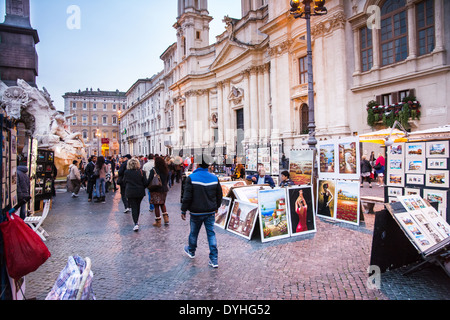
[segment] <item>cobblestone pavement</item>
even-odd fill
[[[26,298],[44,300],[71,254],[91,258],[94,276],[93,289],[97,300],[397,300],[418,299],[449,300],[450,281],[443,271],[435,267],[425,268],[406,277],[401,274],[401,270],[393,270],[382,274],[380,289],[370,289],[367,284],[367,270],[370,259],[374,215],[366,214],[364,223],[359,226],[332,223],[317,218],[317,233],[266,243],[261,242],[258,229],[251,242],[216,227],[219,250],[219,268],[215,269],[208,266],[208,247],[205,233],[203,228],[199,240],[199,247],[195,259],[190,259],[182,252],[189,233],[189,223],[180,219],[180,185],[176,184],[169,192],[167,203],[171,225],[157,229],[153,227],[154,217],[148,210],[148,201],[143,200],[139,232],[133,232],[132,214],[124,214],[119,192],[107,194],[107,203],[88,203],[86,194],[81,190],[79,198],[71,198],[70,193],[58,192],[44,227],[50,235],[46,243],[53,256],[35,272],[27,276]],[[382,188],[369,190],[366,186],[362,190],[373,195],[381,192]]]

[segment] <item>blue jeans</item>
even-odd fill
[[[195,254],[197,246],[198,235],[201,228],[202,224],[204,224],[206,230],[210,253],[209,256],[210,260],[214,263],[218,263],[218,253],[217,242],[214,229],[215,217],[215,213],[211,214],[197,215],[190,214],[190,225],[189,244],[188,249],[190,253]]]
[[[105,178],[100,178],[96,179],[96,191],[97,197],[105,197],[105,182],[106,182]]]
[[[148,200],[150,205],[149,209],[152,210],[154,210],[154,205],[150,203],[151,199],[151,194],[149,190],[147,189]]]

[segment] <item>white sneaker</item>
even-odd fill
[[[139,226],[140,225],[136,224],[133,229],[133,231],[137,232],[139,230]]]
[[[73,193],[72,192],[72,197],[77,198],[79,196],[77,194]]]
[[[130,212],[130,208],[126,208],[124,211],[124,213]]]

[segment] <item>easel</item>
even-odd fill
[[[402,275],[406,276],[421,269],[424,266],[428,264],[437,264],[444,270],[446,274],[450,277],[450,272],[445,268],[444,262],[450,255],[449,249],[450,247],[450,237],[448,237],[442,241],[438,243],[426,250],[422,252],[416,245],[410,237],[405,233],[405,235],[419,253],[420,257],[424,260],[419,263],[405,271]],[[401,226],[398,222],[394,217],[394,214],[400,212],[398,211],[399,206],[396,205],[399,203],[393,203],[391,204],[385,204],[385,206],[388,211],[392,216],[399,226],[401,230],[403,230]]]
[[[403,275],[407,275],[412,273],[421,269],[421,267],[427,264],[436,264],[440,266],[446,273],[450,278],[450,273],[445,267],[443,263],[450,255],[449,249],[450,245],[450,236],[448,238],[432,247],[427,250],[421,255],[424,261],[423,261],[404,272]]]

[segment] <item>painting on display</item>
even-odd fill
[[[271,172],[271,159],[270,148],[266,147],[264,148],[258,148],[258,164],[260,164],[264,167],[266,174],[270,174]]]
[[[434,141],[432,142],[427,142],[426,145],[426,157],[429,158],[448,158],[449,156],[449,149],[448,151],[449,145],[449,141]]]
[[[336,172],[335,159],[335,149],[336,147],[333,141],[325,142],[318,143],[317,147],[319,160],[319,165],[318,169],[319,173],[319,178],[331,178],[335,177]]]
[[[286,201],[286,188],[274,188],[276,189],[259,190],[258,201],[260,227],[262,231],[261,234],[261,241],[264,242],[272,241],[288,237],[290,237],[290,229]]]
[[[249,148],[246,151],[246,170],[249,171],[257,171],[257,149]]]
[[[318,182],[317,211],[317,215],[320,216],[331,219],[335,218],[334,214],[335,212],[335,180],[319,180]]]
[[[230,206],[232,202],[231,198],[224,197],[223,196],[221,205],[217,211],[215,215],[215,225],[223,229],[225,229],[228,216],[230,208]]]
[[[352,181],[338,180],[336,184],[336,201],[335,216],[336,220],[348,223],[353,224],[359,225],[360,193],[360,186],[359,181]]]
[[[434,244],[428,239],[412,217],[409,212],[394,214],[397,220],[410,238],[419,250],[422,252],[429,248]]]
[[[250,240],[254,229],[257,217],[258,210],[258,206],[256,204],[244,202],[239,200],[235,200],[232,207],[230,214],[230,218],[228,222],[226,230],[245,238],[245,239]]]
[[[313,162],[314,151],[310,149],[303,149],[301,150],[291,150],[290,153],[289,169],[290,175],[291,180],[297,185],[301,185],[312,184]]]
[[[338,168],[339,178],[344,179],[360,179],[360,163],[359,138],[350,138],[348,139],[344,139],[338,140]]]
[[[258,190],[270,188],[271,187],[255,186],[245,186],[247,187],[242,187],[234,189],[233,188],[233,192],[235,196],[238,200],[250,203],[257,204],[258,204]]]
[[[447,169],[447,159],[428,158],[427,159],[427,163],[428,169]]]
[[[449,188],[449,171],[445,170],[429,170],[427,171],[426,172],[426,179],[425,177],[426,186],[428,187]]]
[[[445,190],[427,189],[423,189],[423,199],[424,199],[430,202],[438,202],[438,210],[441,216],[446,220],[447,220],[446,214],[447,208],[447,191]]]
[[[278,145],[274,145],[273,147],[272,145],[271,156],[271,160],[272,164],[271,168],[272,170],[271,174],[274,175],[279,175],[280,173],[280,148]]]
[[[316,230],[314,200],[313,190],[311,186],[305,186],[303,187],[296,187],[287,189],[288,201],[288,211],[289,215],[291,236],[297,236],[314,232],[316,232]]]
[[[386,168],[386,184],[389,186],[399,187],[403,187],[405,184],[404,178],[405,170],[404,157],[403,153],[404,147],[404,143],[395,144],[389,148],[387,153]]]
[[[227,181],[225,182],[220,182],[221,187],[222,189],[223,197],[227,197],[232,187],[233,188],[239,187],[243,186],[246,186],[246,183],[243,181]]]

